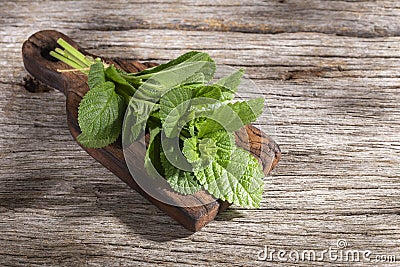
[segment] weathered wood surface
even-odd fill
[[[335,246],[338,239],[346,239],[349,249],[370,250],[374,255],[395,255],[400,259],[399,191],[400,187],[400,48],[399,27],[400,3],[396,1],[212,1],[199,4],[194,1],[153,1],[149,3],[126,1],[122,4],[108,1],[17,1],[2,3],[0,14],[0,235],[0,266],[133,266],[162,265],[281,266],[283,262],[257,261],[257,253],[266,245],[271,249],[303,250],[310,249],[321,251]],[[191,234],[136,193],[84,152],[70,136],[65,119],[64,97],[60,92],[29,93],[23,88],[25,73],[20,54],[22,42],[33,32],[50,28],[60,30],[86,45],[91,52],[108,56],[126,56],[140,60],[165,61],[191,49],[207,51],[220,63],[243,67],[265,95],[273,114],[276,128],[274,139],[280,144],[283,154],[282,160],[271,176],[265,179],[264,199],[260,211],[232,207],[199,232]],[[327,260],[323,262],[301,261],[284,265],[317,266],[396,266],[396,263],[359,262],[352,263]],[[266,112],[261,121],[267,123],[270,117]]]
[[[195,194],[186,196],[174,193],[172,187],[157,195],[148,194],[148,190],[141,187],[138,183],[137,176],[142,182],[151,180],[144,167],[144,160],[146,152],[146,145],[150,137],[148,133],[141,141],[132,143],[130,147],[123,150],[121,140],[101,149],[93,149],[82,147],[85,151],[128,185],[189,230],[197,231],[214,219],[217,214],[222,212],[229,206],[228,202],[224,202],[214,198],[203,189]],[[43,30],[35,33],[24,42],[22,49],[22,56],[25,68],[35,81],[43,85],[61,91],[66,97],[66,109],[68,126],[75,141],[81,132],[78,122],[78,108],[82,98],[89,89],[87,82],[88,78],[80,72],[61,72],[57,70],[68,68],[63,62],[54,60],[50,57],[49,52],[57,47],[57,40],[61,38],[85,55],[96,58],[100,55],[89,54],[81,46],[67,36],[55,30]],[[253,154],[262,165],[265,175],[269,174],[279,161],[281,154],[279,147],[271,138],[254,126],[246,125],[236,133],[236,144]],[[148,63],[143,64],[137,61],[123,58],[101,58],[108,64],[112,64],[119,68],[131,73],[139,72],[149,67],[154,67],[158,63]],[[151,185],[163,188],[163,184],[154,183]],[[165,200],[168,202],[160,201],[160,197]],[[32,88],[31,92],[37,92]]]

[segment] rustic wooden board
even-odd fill
[[[146,192],[132,176],[132,171],[141,176],[141,180],[151,179],[144,168],[144,157],[146,153],[146,147],[144,142],[136,142],[124,151],[120,140],[102,149],[92,149],[81,146],[86,152],[130,186],[189,230],[197,231],[214,219],[217,214],[224,211],[230,204],[216,199],[203,190],[191,195],[186,196],[172,192],[162,196],[167,199],[169,203],[161,201],[156,197]],[[66,96],[66,109],[68,126],[75,141],[81,132],[78,122],[78,108],[82,98],[88,92],[87,76],[77,72],[59,72],[60,69],[68,69],[67,65],[51,57],[48,53],[58,47],[57,40],[61,38],[84,54],[95,58],[99,56],[88,53],[81,47],[67,36],[57,31],[51,30],[44,30],[34,34],[25,41],[22,47],[22,55],[25,68],[33,77],[33,81],[60,91]],[[281,156],[280,148],[272,139],[259,129],[251,125],[247,125],[235,132],[236,144],[254,155],[260,162],[266,176],[276,166]],[[131,73],[139,72],[149,67],[155,67],[157,63],[143,63],[123,58],[101,58],[106,62]],[[130,170],[127,165],[129,161],[131,165]]]
[[[398,18],[400,11],[398,1],[247,1],[243,2],[219,1],[196,3],[192,1],[152,1],[148,4],[125,0],[123,4],[107,1],[22,1],[4,2],[0,14],[0,192],[0,265],[25,266],[49,265],[54,266],[146,266],[150,265],[179,266],[206,265],[231,266],[397,266],[393,263],[324,261],[291,263],[257,261],[257,254],[265,245],[275,249],[310,249],[321,250],[335,247],[338,239],[347,240],[349,249],[370,250],[375,254],[399,255],[400,228],[399,224],[400,154],[399,138],[400,126],[400,43]],[[191,49],[207,51],[221,63],[242,67],[264,93],[274,116],[276,131],[274,138],[281,146],[283,153],[282,160],[270,178],[266,179],[264,199],[261,210],[249,210],[233,207],[218,216],[216,221],[194,234],[184,230],[171,219],[130,189],[82,150],[71,137],[65,124],[64,95],[55,91],[33,94],[23,89],[25,73],[20,53],[22,42],[36,31],[49,28],[60,30],[89,47],[92,53],[108,56],[128,57],[142,61],[165,61]],[[270,118],[266,113],[260,121],[265,124]],[[235,23],[243,26],[235,28]]]

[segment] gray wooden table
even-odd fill
[[[145,266],[149,265],[182,266],[283,266],[329,266],[396,266],[391,256],[400,261],[400,197],[400,41],[400,1],[308,1],[292,0],[272,1],[166,1],[156,0],[146,4],[139,1],[17,1],[1,2],[0,18],[0,266]],[[283,157],[275,171],[265,179],[265,191],[261,209],[251,210],[232,207],[199,232],[192,234],[149,203],[85,153],[73,140],[67,128],[64,95],[55,91],[29,93],[24,87],[26,74],[20,54],[22,42],[37,30],[54,29],[64,32],[94,53],[105,56],[120,56],[146,61],[164,62],[190,50],[206,51],[220,63],[243,68],[261,90],[272,112],[276,129],[272,136],[281,146]],[[272,253],[262,262],[265,248]],[[267,111],[261,120],[267,123],[270,115]],[[349,253],[361,254],[359,261]],[[278,255],[278,249],[287,253]]]

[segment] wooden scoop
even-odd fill
[[[34,34],[23,44],[22,54],[25,67],[32,76],[46,85],[62,92],[66,95],[66,109],[68,126],[72,135],[75,139],[80,133],[78,122],[78,107],[82,98],[89,89],[87,83],[87,76],[79,72],[58,72],[57,69],[69,69],[67,65],[51,57],[48,53],[58,47],[57,40],[62,38],[85,55],[90,55],[68,37],[58,31],[46,30]],[[214,199],[203,190],[193,195],[184,196],[179,194],[171,194],[170,197],[176,198],[178,203],[190,203],[190,207],[183,207],[167,204],[156,199],[146,193],[135,181],[132,177],[127,166],[120,140],[102,149],[91,149],[83,147],[84,150],[127,184],[189,230],[197,231],[214,219],[217,214],[228,207],[229,203]],[[262,162],[264,173],[268,174],[277,164],[281,156],[279,147],[271,138],[255,127],[249,125],[236,132],[236,144],[249,151]],[[109,63],[128,72],[137,72],[158,64],[152,63],[142,63],[129,59],[118,58],[102,59]],[[138,161],[134,165],[137,170],[136,175],[147,175],[142,162]],[[134,144],[135,154],[143,156],[146,148],[143,144]]]

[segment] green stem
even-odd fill
[[[86,66],[89,66],[93,64],[93,62],[89,60],[86,56],[81,53],[75,48],[61,38],[60,37],[57,41],[58,44],[65,49],[65,51],[69,52],[71,54],[80,61],[85,63]]]
[[[133,76],[137,79],[143,79],[141,80],[152,78],[150,77],[154,76],[154,73],[148,73],[150,74],[146,74],[138,76]]]
[[[72,68],[79,69],[85,68],[73,61],[60,54],[53,51],[52,52],[51,50],[50,55],[59,60],[63,62],[72,67]],[[82,72],[86,73],[83,71],[82,71]]]
[[[142,84],[141,80],[129,75],[124,74],[120,74],[124,79],[133,85],[136,89],[139,88]]]
[[[64,53],[68,59],[69,59],[79,64],[80,65],[85,67],[86,68],[90,67],[91,64],[89,65],[85,63],[87,62],[83,62],[76,57],[71,53],[69,51],[65,50]]]
[[[65,50],[63,50],[59,48],[55,48],[55,50],[54,51],[59,54],[65,57],[67,57],[64,51]]]

